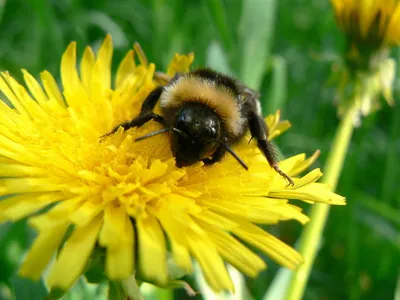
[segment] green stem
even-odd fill
[[[329,212],[330,205],[320,203],[316,203],[311,209],[310,220],[303,232],[300,240],[299,251],[305,259],[305,263],[293,274],[289,284],[289,288],[285,299],[292,300],[302,299],[307,281],[320,243],[323,231]],[[353,130],[353,121],[354,117],[357,112],[357,108],[353,105],[347,111],[340,123],[327,161],[322,182],[330,185],[333,192],[337,185],[344,162],[350,142]]]
[[[127,299],[132,300],[144,300],[144,299],[143,295],[142,295],[139,287],[140,283],[138,284],[134,275],[131,275],[130,277],[126,279],[121,281],[121,284],[124,291],[124,293],[127,297]]]

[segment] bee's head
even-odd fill
[[[174,121],[174,129],[171,136],[171,149],[176,159],[176,163],[177,167],[189,166],[203,159],[210,157],[217,149],[219,145],[218,141],[221,136],[221,124],[219,116],[215,112],[214,110],[203,104],[194,102],[184,105],[176,115]]]

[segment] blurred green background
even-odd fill
[[[80,56],[86,44],[97,48],[107,32],[112,34],[115,48],[114,67],[136,40],[141,43],[150,61],[156,62],[158,70],[164,70],[175,52],[195,52],[195,66],[207,65],[236,76],[252,87],[261,90],[264,112],[269,113],[281,107],[283,118],[291,120],[293,128],[276,141],[284,154],[291,155],[304,152],[309,155],[318,148],[323,152],[316,166],[322,166],[330,147],[338,122],[334,102],[334,88],[328,84],[334,60],[339,59],[344,46],[344,39],[336,26],[329,0],[185,0],[166,1],[162,0],[81,1],[77,0],[0,0],[0,70],[9,70],[16,78],[21,78],[20,68],[25,68],[37,77],[44,68],[58,76],[61,55],[69,42],[76,39]],[[398,182],[400,175],[400,107],[389,108],[384,105],[383,109],[374,115],[364,119],[362,127],[355,131],[337,193],[347,196],[348,206],[332,208],[319,253],[308,284],[304,299],[394,299],[395,295],[400,298],[399,284],[400,276],[400,195]],[[15,273],[22,257],[34,236],[23,221],[14,224],[5,224],[0,226],[0,299],[10,299],[10,290],[20,299],[42,299],[45,292],[42,284],[16,278]],[[254,280],[247,279],[247,285],[255,299],[262,299],[279,267],[267,258],[270,268]],[[294,245],[301,232],[301,226],[293,221],[267,228],[290,245]],[[65,299],[102,299],[99,295],[104,293],[103,287],[88,286],[81,280]],[[174,295],[177,300],[186,298],[184,291],[177,290]],[[399,81],[395,82],[395,98],[399,98]],[[171,294],[161,292],[163,299],[171,299]],[[392,53],[398,62],[400,53],[395,49]],[[310,206],[302,205],[307,212]]]

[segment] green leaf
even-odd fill
[[[15,273],[16,269],[19,264],[28,242],[28,237],[26,225],[26,221],[18,221],[20,222],[1,224],[0,227],[0,266],[1,264],[0,273],[0,281],[8,281],[9,277],[14,273]]]
[[[67,292],[64,290],[62,290],[58,288],[53,288],[49,291],[51,292],[43,299],[48,300],[57,300],[64,296],[64,294]]]
[[[64,300],[79,300],[83,299],[88,300],[102,300],[107,298],[107,286],[105,282],[100,284],[93,284],[89,283],[81,276],[79,279],[69,290],[65,291],[56,288],[51,290],[49,295],[44,299],[49,300],[54,300],[62,298]],[[127,298],[123,298],[124,300]]]
[[[103,282],[107,280],[107,277],[104,271],[105,263],[105,250],[101,248],[97,247],[96,247],[92,254],[84,275],[88,282],[91,283],[99,283]]]
[[[241,76],[242,81],[250,87],[256,90],[260,89],[263,77],[265,73],[267,62],[267,60],[271,50],[272,40],[275,24],[276,7],[277,5],[275,0],[247,0],[243,2],[243,13],[240,21],[239,28],[240,43],[242,46],[242,53]]]
[[[114,281],[110,281],[108,285],[108,300],[126,299],[125,295],[122,289],[122,287],[115,282]]]
[[[39,281],[33,281],[29,279],[19,277],[15,275],[10,279],[14,296],[14,299],[19,300],[42,300],[48,293],[48,292],[42,279]]]
[[[92,266],[86,271],[84,275],[87,281],[94,284],[103,282],[107,280],[107,277],[104,272],[104,266],[100,263],[99,263]]]

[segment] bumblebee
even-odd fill
[[[249,129],[252,136],[257,141],[257,145],[266,158],[271,167],[293,185],[293,180],[279,168],[273,147],[267,139],[268,135],[268,128],[262,116],[261,107],[259,100],[260,95],[235,79],[207,68],[208,69],[199,69],[186,73],[179,73],[169,80],[165,80],[166,84],[155,88],[148,96],[142,105],[139,115],[133,119],[115,127],[109,134],[116,132],[120,126],[126,130],[133,127],[138,127],[152,120],[161,124],[164,128],[135,139],[137,141],[167,132],[171,133],[171,149],[176,161],[176,166],[180,168],[194,164],[200,160],[207,165],[220,161],[228,151],[247,171],[247,166],[230,147],[240,141]],[[161,115],[154,113],[153,110],[158,101],[161,111]]]

